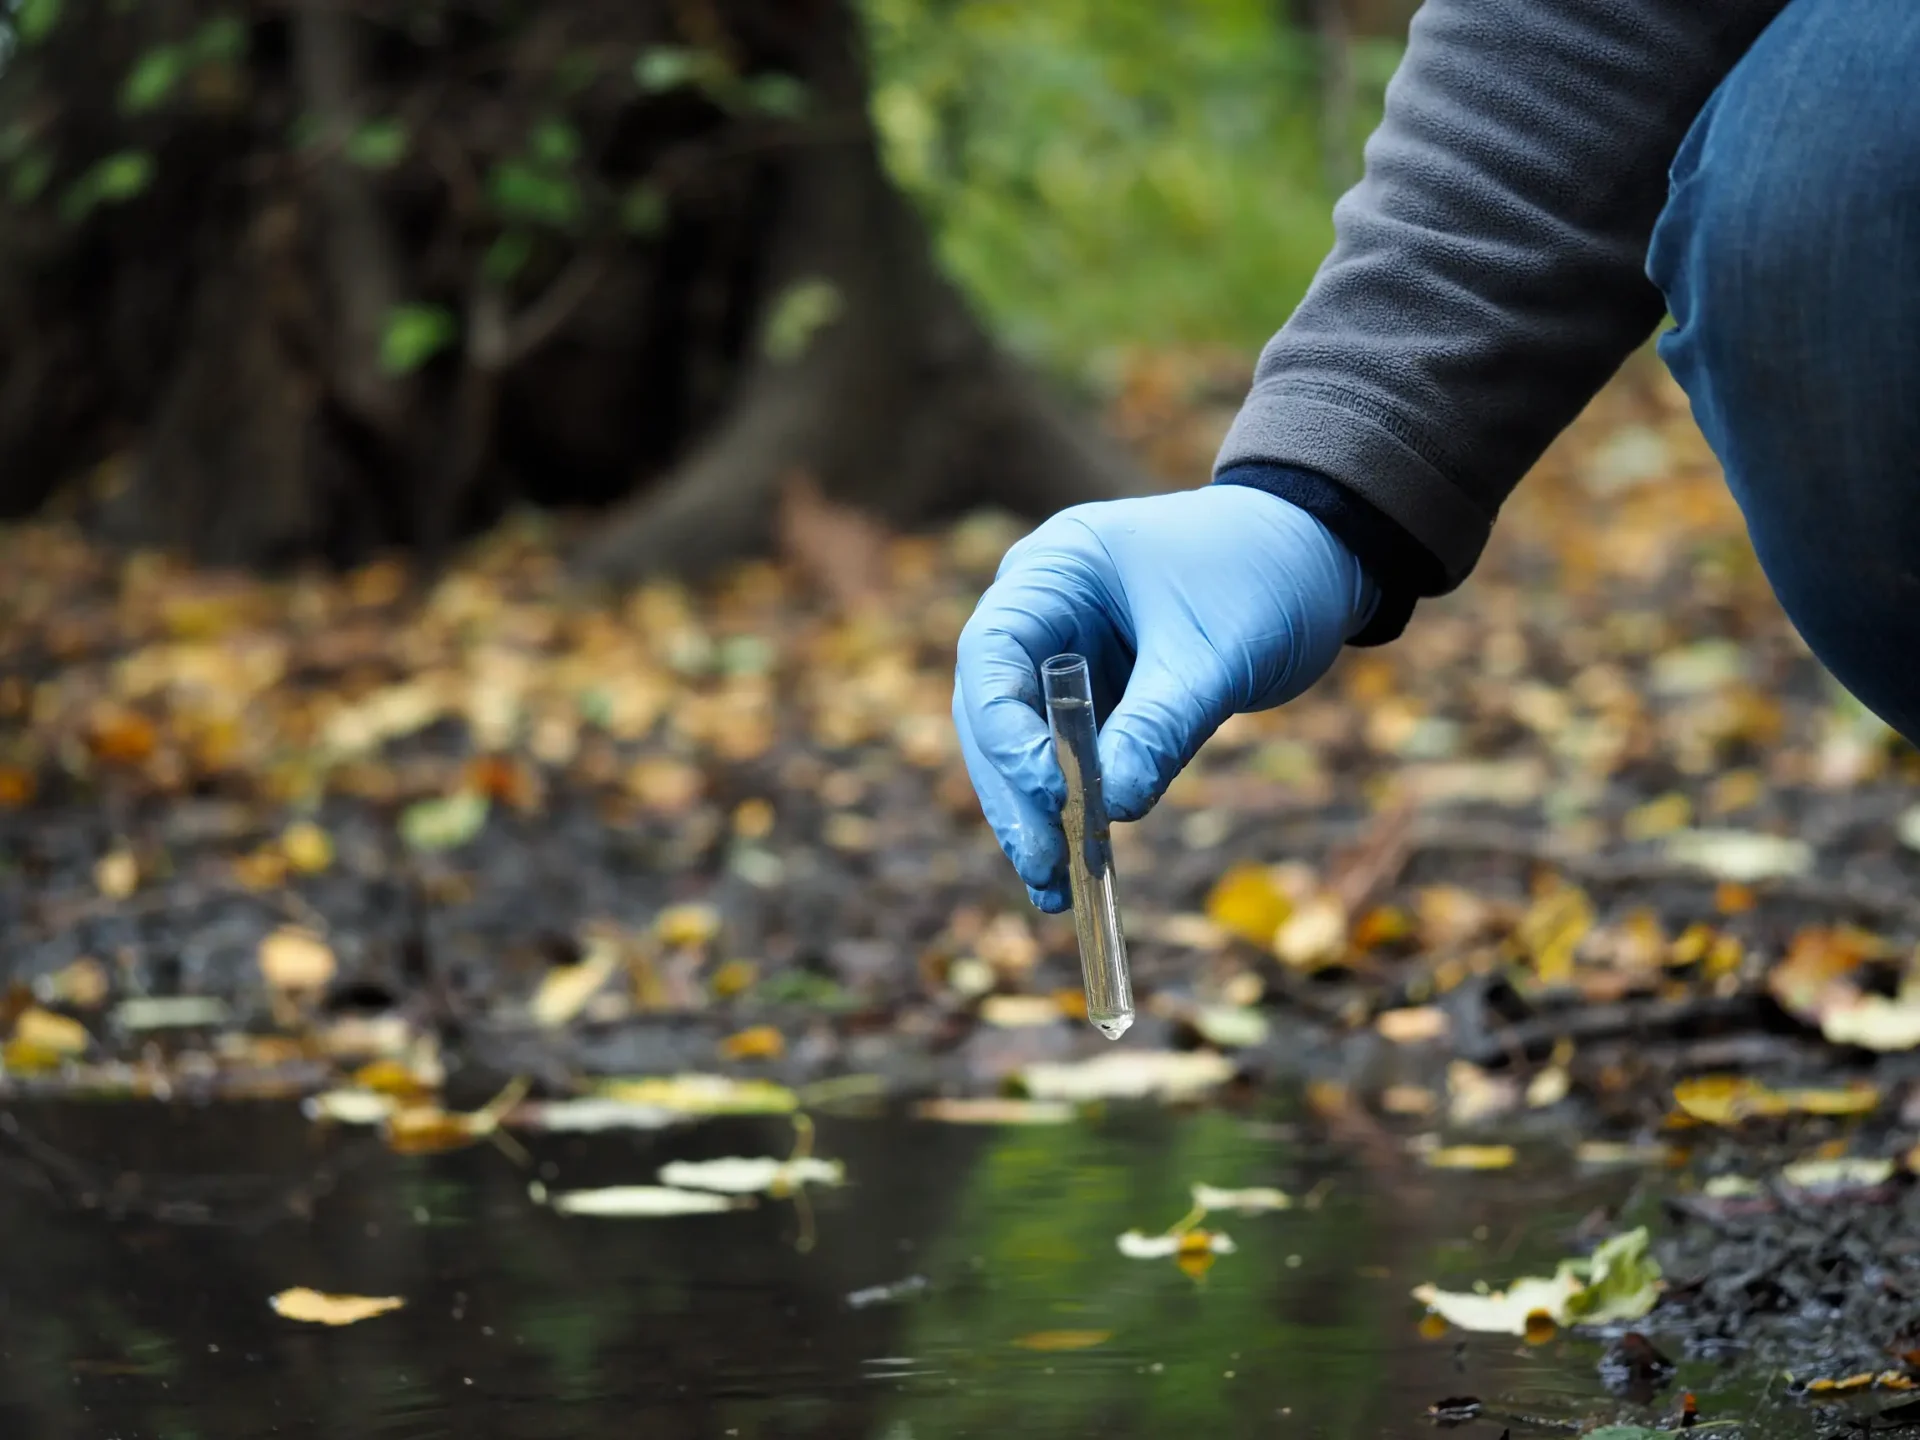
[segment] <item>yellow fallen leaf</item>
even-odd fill
[[[278,990],[289,992],[312,992],[324,989],[335,976],[337,964],[333,951],[319,936],[303,928],[285,925],[262,939],[258,954],[259,967],[268,984]]]
[[[1221,1188],[1197,1182],[1190,1187],[1194,1205],[1203,1210],[1232,1210],[1245,1214],[1289,1210],[1293,1204],[1292,1198],[1284,1192],[1271,1187]]]
[[[430,1103],[402,1104],[387,1116],[383,1133],[389,1148],[400,1154],[429,1154],[462,1148],[494,1133],[502,1120],[525,1095],[529,1087],[525,1079],[516,1079],[482,1109],[474,1112],[450,1112]]]
[[[89,1010],[96,1008],[104,1002],[110,990],[110,981],[104,966],[93,957],[82,957],[48,976],[36,984],[36,992],[41,998]]]
[[[1435,1006],[1419,1006],[1385,1011],[1376,1018],[1375,1027],[1383,1038],[1397,1044],[1413,1044],[1445,1039],[1450,1030],[1450,1019],[1446,1012]]]
[[[1277,932],[1293,911],[1292,899],[1279,887],[1270,866],[1242,863],[1231,868],[1217,880],[1207,896],[1204,907],[1206,917],[1214,925],[1264,948],[1271,945]]]
[[[986,996],[981,1002],[979,1014],[982,1022],[999,1028],[1030,1028],[1056,1024],[1064,1018],[1058,1005],[1052,996],[995,994]]]
[[[529,1011],[536,1024],[546,1028],[557,1028],[570,1022],[594,995],[610,980],[619,966],[620,956],[617,947],[610,943],[596,942],[589,945],[585,955],[578,963],[553,967],[544,975],[529,1004]]]
[[[1336,896],[1324,893],[1310,896],[1302,901],[1276,932],[1271,947],[1276,957],[1291,968],[1306,970],[1320,969],[1335,963],[1343,957],[1347,948],[1348,918],[1345,907]]]
[[[90,1042],[88,1031],[78,1020],[35,1006],[28,1006],[15,1021],[13,1039],[17,1043],[62,1057],[76,1056],[85,1052]]]
[[[309,874],[323,872],[331,866],[334,858],[334,848],[331,838],[325,830],[311,821],[298,821],[288,826],[280,838],[280,848],[287,861],[295,870]]]
[[[726,1037],[720,1041],[719,1050],[724,1057],[735,1060],[754,1059],[778,1059],[785,1053],[786,1043],[782,1032],[772,1025],[762,1025],[747,1028]]]
[[[1105,1330],[1048,1330],[1035,1332],[1016,1339],[1013,1343],[1021,1348],[1043,1352],[1062,1352],[1083,1350],[1097,1347],[1111,1338],[1113,1332]]]
[[[140,877],[138,863],[132,852],[124,848],[116,848],[100,858],[96,863],[94,871],[95,883],[101,894],[109,899],[124,899],[132,895],[138,887]]]
[[[1061,1102],[1035,1101],[993,1097],[976,1098],[941,1098],[921,1102],[914,1111],[917,1118],[945,1123],[989,1125],[1031,1125],[1068,1123],[1074,1118],[1075,1111],[1071,1105]]]
[[[322,1123],[371,1126],[383,1124],[391,1118],[398,1107],[394,1095],[356,1088],[342,1088],[309,1096],[302,1104],[303,1113],[310,1119]]]
[[[399,1296],[373,1297],[324,1293],[305,1287],[294,1287],[270,1297],[269,1304],[282,1317],[295,1321],[333,1326],[349,1325],[400,1309],[407,1303]]]
[[[689,903],[668,906],[656,917],[654,929],[661,942],[671,948],[691,948],[706,945],[720,934],[721,919],[717,908],[712,905]]]
[[[1490,1170],[1508,1168],[1515,1163],[1517,1156],[1514,1147],[1504,1144],[1462,1145],[1438,1148],[1425,1152],[1424,1162],[1431,1168],[1461,1170]]]
[[[1674,1100],[1681,1113],[1695,1121],[1722,1126],[1735,1126],[1748,1119],[1784,1116],[1795,1112],[1839,1116],[1871,1113],[1880,1104],[1880,1089],[1869,1082],[1859,1081],[1837,1088],[1797,1088],[1776,1091],[1756,1081],[1732,1075],[1710,1075],[1688,1079],[1675,1085]]]
[[[698,1074],[607,1080],[595,1084],[593,1092],[603,1097],[690,1114],[788,1114],[798,1109],[798,1098],[792,1090],[769,1081]]]
[[[1553,882],[1537,897],[1516,929],[1515,938],[1530,959],[1541,984],[1551,986],[1564,985],[1572,979],[1576,951],[1594,925],[1594,909],[1583,889],[1563,882]]]
[[[696,1191],[656,1185],[630,1185],[558,1193],[549,1197],[552,1208],[560,1214],[608,1218],[664,1218],[687,1215],[720,1213],[752,1206],[755,1202],[751,1199],[704,1191]]]

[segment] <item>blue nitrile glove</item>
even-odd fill
[[[1068,907],[1065,842],[1059,819],[1064,793],[1041,697],[1038,667],[1055,654],[1074,651],[1088,658],[1102,727],[1099,744],[1107,809],[1116,821],[1143,816],[1218,725],[1234,713],[1269,708],[1297,696],[1329,668],[1346,639],[1366,623],[1378,598],[1375,586],[1343,544],[1316,519],[1284,500],[1246,485],[1216,485],[1187,492],[1081,505],[1055,515],[1010,550],[959,640],[953,714],[970,776],[996,837],[1040,909],[1056,913]]]

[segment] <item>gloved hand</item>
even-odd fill
[[[1052,655],[1072,651],[1087,657],[1093,680],[1106,805],[1112,818],[1127,821],[1144,815],[1205,740],[1233,713],[1269,708],[1297,696],[1329,668],[1346,639],[1367,622],[1378,599],[1376,587],[1344,545],[1314,517],[1263,490],[1229,483],[1165,495],[1081,505],[1057,514],[1010,549],[959,640],[953,714],[971,779],[996,837],[1041,910],[1068,909],[1065,839],[1059,821],[1065,792],[1044,712],[1037,668]]]

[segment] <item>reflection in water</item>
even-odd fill
[[[1619,1413],[1594,1380],[1595,1343],[1565,1339],[1531,1352],[1510,1341],[1420,1342],[1406,1291],[1413,1280],[1501,1273],[1560,1253],[1569,1221],[1610,1188],[1361,1171],[1290,1144],[1283,1128],[1219,1113],[1118,1115],[1096,1124],[996,1130],[869,1119],[820,1120],[817,1151],[848,1163],[848,1188],[737,1214],[629,1221],[559,1218],[528,1199],[529,1174],[492,1149],[397,1158],[365,1135],[313,1129],[289,1105],[165,1106],[15,1106],[16,1127],[0,1137],[0,1223],[8,1240],[0,1315],[0,1433],[8,1437],[528,1437],[868,1437],[908,1440],[969,1436],[1389,1436],[1430,1433],[1424,1408],[1442,1395],[1472,1391],[1551,1419]],[[534,1147],[537,1174],[556,1188],[648,1182],[665,1159],[786,1152],[792,1133],[782,1120],[738,1119],[662,1135],[588,1137]],[[1190,1182],[1327,1190],[1318,1208],[1217,1220],[1239,1245],[1197,1283],[1171,1263],[1124,1260],[1113,1246],[1123,1229],[1161,1229],[1186,1211]],[[272,1315],[267,1297],[290,1286],[407,1298],[405,1310],[343,1330],[303,1327]],[[846,1297],[914,1278],[897,1298]],[[1037,1331],[1072,1348],[1022,1348]],[[795,1244],[805,1224],[818,1228],[811,1251]]]

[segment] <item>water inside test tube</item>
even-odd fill
[[[1114,882],[1109,821],[1103,799],[1090,678],[1084,658],[1062,654],[1042,666],[1047,711],[1067,795],[1061,816],[1069,851],[1069,875],[1089,1021],[1110,1040],[1118,1039],[1133,1023],[1134,1009]]]

